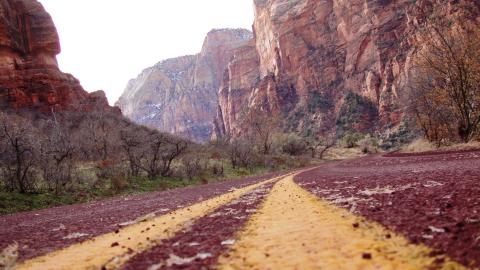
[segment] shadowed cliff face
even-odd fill
[[[15,110],[28,109],[36,111],[50,111],[52,107],[61,110],[77,109],[92,110],[97,106],[108,107],[108,103],[103,93],[97,92],[90,95],[81,87],[78,80],[71,75],[61,72],[58,67],[56,56],[60,51],[60,45],[58,35],[54,24],[50,16],[39,2],[32,0],[0,0],[0,107],[7,110]]]
[[[242,114],[253,108],[262,110],[268,113],[283,113],[294,131],[309,133],[307,125],[316,124],[315,129],[329,130],[336,125],[341,117],[342,108],[348,106],[346,97],[353,93],[363,100],[361,104],[374,104],[358,111],[358,117],[369,120],[351,124],[359,132],[383,131],[399,125],[404,117],[403,100],[406,96],[406,87],[414,53],[421,45],[417,40],[418,29],[425,24],[428,17],[436,10],[453,21],[472,19],[478,20],[480,2],[476,1],[436,0],[374,0],[370,1],[358,0],[255,0],[254,42],[237,50],[238,56],[229,65],[228,73],[220,90],[217,117],[214,122],[215,137],[238,135],[242,129]]]
[[[163,61],[145,70],[135,79],[130,81],[122,96],[117,103],[127,117],[140,124],[198,141],[204,141],[210,139],[212,132],[212,120],[216,114],[216,110],[218,105],[217,92],[223,78],[224,71],[232,57],[235,49],[242,46],[253,37],[250,31],[239,29],[212,30],[205,39],[201,53],[197,55],[180,57]]]

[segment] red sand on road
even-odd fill
[[[322,198],[346,208],[371,220],[379,222],[388,228],[404,235],[414,243],[423,243],[432,248],[439,254],[447,254],[453,259],[467,266],[480,267],[480,151],[461,151],[448,153],[406,154],[395,154],[386,156],[375,156],[326,165],[320,168],[297,176],[296,181],[303,187]]]
[[[134,196],[122,197],[85,204],[66,206],[4,216],[0,216],[0,251],[15,241],[19,243],[20,261],[43,255],[48,253],[94,237],[103,234],[117,230],[120,224],[151,213],[164,214],[175,210],[225,193],[234,188],[241,188],[279,175],[277,174],[269,174],[264,176],[250,177],[240,180],[234,180],[204,185]],[[66,239],[75,234],[80,237]]]

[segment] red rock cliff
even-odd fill
[[[254,42],[238,50],[236,56],[229,65],[228,72],[219,93],[219,107],[214,126],[217,133],[213,136],[237,135],[242,131],[242,113],[253,108],[262,110],[268,113],[283,113],[290,128],[307,135],[316,129],[327,129],[340,124],[361,132],[382,132],[401,123],[404,113],[402,103],[405,93],[413,54],[419,46],[416,37],[419,26],[423,25],[435,9],[452,20],[478,20],[480,2],[476,0],[370,0],[255,0]],[[361,105],[354,113],[346,102],[352,100]],[[348,111],[352,114],[354,124],[345,115]]]
[[[0,0],[0,107],[7,109],[30,109],[44,111],[48,111],[53,107],[63,110],[71,109],[80,107],[88,111],[99,104],[108,105],[104,96],[97,93],[90,95],[83,89],[78,80],[71,75],[60,71],[55,56],[60,53],[60,45],[58,35],[54,24],[50,16],[39,2],[32,0]]]
[[[242,29],[217,29],[208,33],[203,45],[202,51],[198,55],[180,57],[163,61],[152,67],[145,70],[135,79],[131,80],[117,104],[126,116],[135,122],[160,130],[198,141],[207,141],[212,135],[212,120],[216,114],[217,103],[217,92],[221,83],[225,69],[233,54],[235,49],[243,45],[252,38],[252,32]]]

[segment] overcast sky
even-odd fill
[[[62,71],[71,73],[80,80],[84,88],[90,92],[101,89],[106,92],[111,104],[115,102],[123,91],[129,79],[136,77],[142,70],[164,59],[190,54],[194,54],[200,51],[206,33],[213,28],[245,28],[250,29],[253,22],[253,1],[249,0],[90,0],[39,0],[51,15],[59,33],[62,48],[62,52],[58,57],[59,64]]]

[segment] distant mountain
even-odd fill
[[[249,30],[237,29],[218,29],[208,33],[203,45],[202,51],[198,55],[180,57],[159,62],[155,66],[145,69],[137,78],[130,81],[116,105],[120,107],[125,116],[137,123],[185,137],[197,141],[204,141],[209,140],[212,134],[212,121],[217,112],[218,102],[217,93],[223,78],[224,72],[234,53],[235,49],[244,45],[252,38],[252,34]]]

